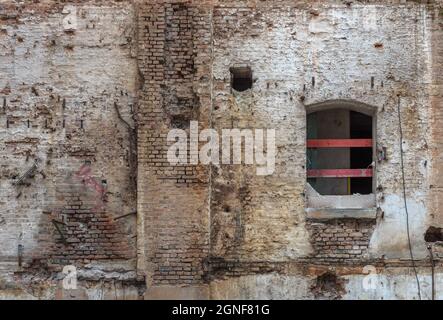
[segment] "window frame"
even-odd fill
[[[375,195],[377,182],[377,166],[374,165],[372,175],[372,193],[368,195],[320,195],[314,191],[312,192],[313,187],[308,183],[308,167],[306,166],[305,175],[306,191],[305,195],[306,199],[306,210],[308,217],[315,219],[335,218],[348,218],[352,217],[357,218],[371,219],[376,217],[376,199]],[[305,120],[307,125],[307,119],[309,114],[316,112],[335,109],[342,109],[355,111],[372,117],[372,161],[376,164],[377,136],[377,108],[367,104],[359,102],[344,100],[333,100],[306,106],[306,113]],[[305,148],[307,157],[308,144],[307,133],[305,131]]]

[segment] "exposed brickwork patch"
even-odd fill
[[[308,227],[311,232],[311,237],[314,250],[313,256],[320,261],[329,262],[341,262],[353,260],[358,261],[364,260],[368,258],[368,248],[370,239],[375,226],[375,222],[369,221],[348,219],[346,220],[336,220],[325,222],[310,223]]]

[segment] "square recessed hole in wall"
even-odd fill
[[[252,88],[253,81],[252,76],[252,71],[250,67],[232,67],[230,68],[231,76],[231,87],[235,90],[241,92],[245,91]]]

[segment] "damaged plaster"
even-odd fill
[[[409,251],[403,193],[405,187],[409,215],[410,237],[423,299],[431,299],[431,265],[435,265],[435,284],[441,277],[442,241],[429,228],[442,228],[443,219],[439,209],[442,197],[441,111],[443,98],[442,1],[406,1],[345,3],[341,1],[200,1],[188,0],[160,1],[38,1],[31,4],[8,0],[0,9],[0,299],[147,299],[183,297],[225,299],[418,299],[417,289]],[[372,195],[323,197],[307,185],[306,169],[307,110],[343,108],[372,115],[374,126],[374,151],[384,154],[374,159],[374,186]],[[188,131],[190,121],[198,121],[200,129],[276,129],[276,159],[274,175],[257,176],[255,166],[235,165],[173,165],[166,160],[168,131],[176,127]],[[252,88],[240,92],[232,89],[232,68],[246,68],[252,75]],[[76,266],[78,289],[63,289],[64,267]],[[400,154],[403,150],[405,179],[403,186]],[[436,298],[442,298],[443,289],[437,286]],[[431,264],[429,250],[433,250],[434,260]],[[374,289],[368,276],[378,284]]]

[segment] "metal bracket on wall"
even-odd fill
[[[127,214],[122,215],[114,218],[114,221],[117,220],[133,215],[137,214],[136,210],[135,212],[131,212]]]
[[[12,182],[12,183],[14,186],[23,185],[25,180],[31,176],[36,170],[38,166],[39,159],[36,159],[30,168],[20,175],[19,178]]]
[[[24,246],[21,244],[19,244],[17,249],[18,251],[17,250],[18,258],[18,266],[21,267],[22,267],[23,259]]]
[[[379,162],[388,160],[387,159],[387,148],[385,147],[378,147],[377,150],[377,161]]]
[[[66,224],[64,222],[58,221],[54,219],[51,220],[51,221],[54,226],[59,234],[60,234],[62,242],[65,244],[67,244],[66,238],[65,237],[60,227],[60,225],[61,225],[65,226]]]

